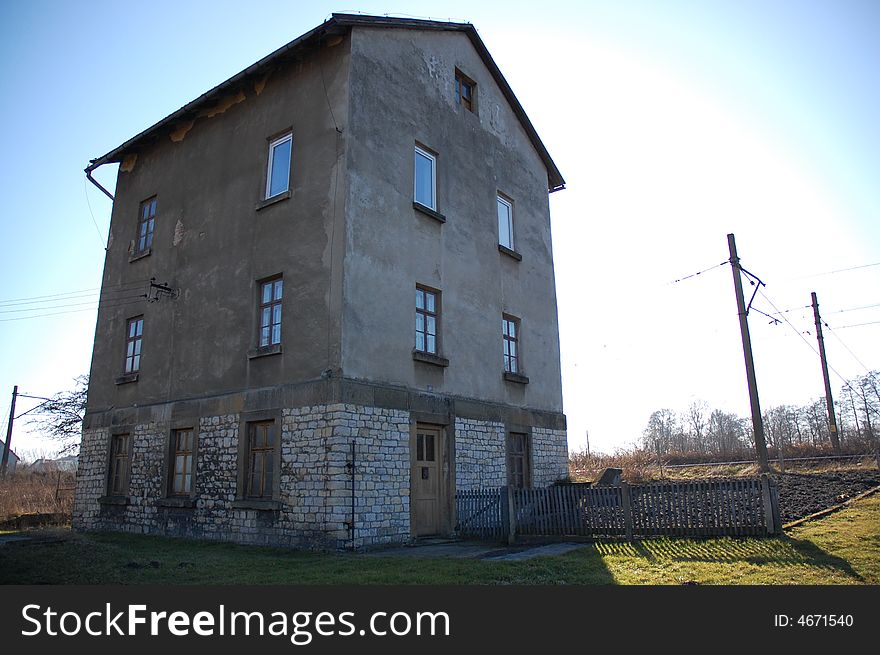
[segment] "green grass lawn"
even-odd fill
[[[880,584],[880,495],[874,495],[836,513],[790,530],[783,539],[665,539],[589,544],[565,555],[513,562],[442,558],[381,558],[347,554],[323,554],[185,540],[117,534],[60,534],[58,539],[32,543],[16,542],[0,545],[0,583],[108,584],[679,584],[687,582],[713,584]]]

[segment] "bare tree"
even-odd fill
[[[64,454],[70,454],[77,450],[81,439],[82,423],[86,407],[88,380],[88,375],[81,375],[74,379],[75,385],[73,390],[59,392],[43,403],[30,424],[34,425],[46,435],[60,442],[59,453]]]
[[[710,409],[708,405],[705,401],[694,401],[690,404],[686,417],[692,440],[692,449],[701,452],[707,452],[706,433],[708,426],[708,417],[710,413]]]

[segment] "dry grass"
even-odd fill
[[[0,480],[0,522],[6,522],[18,516],[36,514],[61,514],[69,522],[72,511],[75,476],[74,472],[51,472],[41,473],[24,470],[13,472]]]
[[[671,466],[672,461],[665,461],[661,469],[655,454],[642,450],[620,451],[612,455],[575,453],[570,456],[569,467],[571,480],[577,482],[591,482],[596,480],[604,468],[611,467],[623,469],[623,480],[633,484],[663,479],[678,479],[682,480],[714,478],[751,477],[759,475],[760,471],[756,463],[738,464],[734,463],[709,466],[700,464],[714,458],[696,457],[688,463],[688,453],[677,454],[671,459],[682,464]],[[824,473],[834,471],[853,471],[874,470],[878,468],[876,458],[867,455],[860,460],[785,462],[785,471],[789,473]],[[795,456],[802,457],[825,455],[824,450],[814,453],[800,452]],[[779,466],[774,463],[773,469],[779,472]]]

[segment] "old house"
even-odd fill
[[[119,530],[284,545],[335,547],[374,545],[455,531],[455,491],[503,485],[545,486],[567,475],[567,446],[561,392],[557,315],[548,195],[565,183],[533,127],[471,24],[337,14],[90,164],[86,174],[107,163],[119,162],[78,473],[74,525],[80,529]]]

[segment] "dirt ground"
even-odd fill
[[[791,473],[775,475],[779,490],[779,503],[783,523],[787,523],[841,503],[867,490],[880,485],[880,470],[867,470],[865,471],[845,471],[807,474]]]

